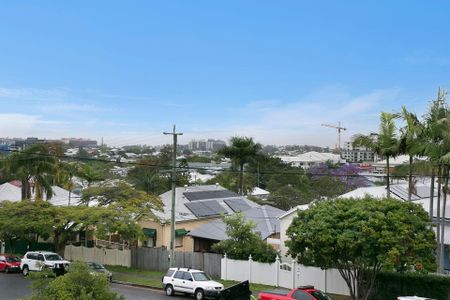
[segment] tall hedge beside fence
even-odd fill
[[[405,273],[383,272],[378,275],[373,289],[369,299],[372,300],[396,300],[398,296],[418,296],[427,297],[439,300],[449,300],[450,288],[450,277],[442,275],[423,274],[411,272]]]

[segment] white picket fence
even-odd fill
[[[72,261],[77,260],[98,262],[96,263],[111,265],[117,265],[122,266],[131,267],[131,250],[127,249],[123,250],[116,249],[96,248],[98,247],[88,248],[82,246],[78,247],[71,245],[67,245],[64,254],[64,258]]]
[[[250,256],[248,261],[228,259],[226,255],[221,259],[221,279],[226,280],[244,281],[249,279],[249,282],[288,288],[288,289],[306,285],[313,285],[317,288],[325,292],[343,295],[350,295],[349,290],[346,283],[340,274],[337,269],[328,269],[324,270],[316,267],[308,267],[295,263],[281,263],[278,256],[275,263],[264,263],[254,262]]]

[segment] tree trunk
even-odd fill
[[[27,186],[28,180],[26,179],[22,179],[21,182],[22,183],[21,190],[21,200],[26,200],[27,198],[27,192],[28,184]]]
[[[437,249],[438,249],[436,257],[437,265],[437,271],[439,274],[440,266],[440,250],[439,252],[440,246],[440,226],[441,206],[441,180],[442,168],[440,164],[438,167],[438,184],[437,205],[437,216],[436,223]]]
[[[441,219],[441,233],[440,238],[441,236],[440,247],[440,273],[444,273],[444,262],[445,236],[445,226],[446,210],[447,194],[447,190],[449,178],[449,172],[448,167],[444,167],[444,179],[443,196],[442,218]]]
[[[412,188],[412,169],[413,157],[411,154],[409,157],[409,169],[408,186],[408,201],[411,201]]]
[[[239,194],[241,195],[245,194],[243,192],[243,169],[244,165],[242,164],[240,164],[240,168],[239,183]]]
[[[431,179],[430,192],[430,196],[429,211],[431,222],[434,223],[434,192],[435,174],[435,169],[433,165],[431,168],[432,173],[431,174]]]
[[[389,160],[389,156],[387,156],[386,159],[386,163],[387,167],[386,171],[387,179],[387,198],[390,198],[390,171]]]

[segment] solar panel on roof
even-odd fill
[[[235,212],[240,212],[245,211],[251,208],[251,206],[246,202],[242,199],[239,198],[235,199],[228,199],[223,201]]]
[[[237,194],[231,191],[227,190],[214,190],[210,191],[204,191],[188,192],[184,192],[183,195],[190,201],[194,201],[210,199],[216,199],[234,197],[238,196]]]
[[[217,201],[213,200],[209,201],[199,201],[195,202],[185,203],[185,206],[197,217],[204,217],[209,216],[220,215],[221,213],[225,213],[227,212]]]

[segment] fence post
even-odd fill
[[[295,288],[296,286],[296,264],[295,259],[292,263],[292,277],[293,281],[292,284],[292,288]]]
[[[249,258],[249,282],[251,283],[253,282],[252,277],[252,265],[253,259],[252,261],[252,256],[250,253]]]
[[[223,279],[228,280],[227,272],[227,268],[228,262],[227,255],[225,252],[224,259],[224,263],[225,267],[224,265],[225,271],[225,278]]]
[[[275,263],[276,269],[276,286],[279,287],[279,283],[280,267],[280,259],[278,255],[277,254]]]

